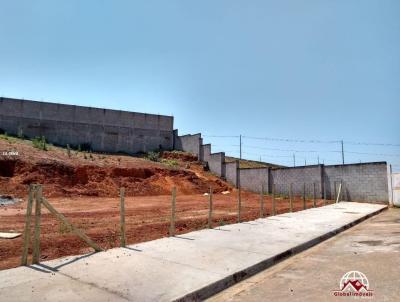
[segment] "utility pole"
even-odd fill
[[[319,155],[318,156],[318,166],[320,164]]]
[[[344,164],[344,151],[343,140],[341,140],[341,145],[342,159],[342,164]]]
[[[305,160],[305,167],[307,165],[306,158]]]
[[[293,152],[293,165],[295,168],[296,164],[295,154]]]
[[[240,139],[240,161],[242,158],[242,137],[241,133],[239,137]]]

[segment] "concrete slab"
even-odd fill
[[[368,279],[370,288],[373,292],[373,296],[366,299],[373,301],[399,301],[400,293],[399,283],[400,251],[400,209],[392,208],[387,211],[367,220],[352,228],[324,242],[239,283],[210,298],[208,302],[271,301],[277,302],[310,301],[352,301],[358,299],[349,297],[335,297],[333,292],[339,288],[339,280],[347,272],[356,270],[365,274]]]
[[[341,203],[294,213],[290,213],[244,223],[225,226],[210,230],[206,229],[171,238],[165,238],[89,255],[68,257],[45,262],[38,266],[29,268],[22,268],[0,271],[0,280],[7,280],[0,285],[0,296],[11,301],[18,300],[20,292],[31,301],[39,301],[36,292],[29,293],[26,289],[36,285],[41,297],[61,301],[88,301],[95,296],[97,301],[117,300],[141,301],[201,300],[262,270],[291,255],[318,243],[355,224],[383,210],[386,206],[372,204],[343,202]],[[58,290],[63,294],[53,299]],[[79,284],[82,284],[82,291],[79,291]]]

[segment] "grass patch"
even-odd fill
[[[168,166],[173,167],[178,167],[179,165],[178,161],[169,159],[161,159],[161,161],[160,162]]]
[[[39,137],[37,137],[32,140],[32,143],[34,147],[41,150],[46,151],[48,150],[45,137],[43,136]]]
[[[158,152],[148,152],[146,156],[145,155],[145,159],[155,162],[160,162],[160,153]]]

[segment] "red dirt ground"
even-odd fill
[[[0,232],[22,232],[24,227],[26,204],[27,186],[31,183],[43,183],[43,194],[58,211],[62,213],[76,226],[81,229],[105,250],[119,245],[119,207],[118,188],[122,186],[126,187],[126,227],[128,244],[146,241],[168,236],[168,232],[171,200],[170,193],[173,186],[177,186],[177,217],[176,226],[178,234],[184,233],[206,227],[208,211],[208,197],[203,195],[212,185],[214,193],[214,209],[213,222],[215,226],[237,222],[237,191],[228,184],[208,172],[204,172],[200,163],[197,163],[192,155],[170,152],[163,154],[163,158],[177,160],[179,167],[171,167],[167,165],[129,156],[94,154],[73,151],[70,158],[65,149],[53,147],[48,152],[33,148],[31,142],[10,138],[0,140],[0,151],[17,150],[20,156],[0,158],[0,195],[10,195],[24,200],[16,204],[7,206],[0,206]],[[87,245],[58,222],[47,210],[43,208],[41,227],[41,260],[47,260],[69,255],[86,253],[92,251]],[[15,239],[0,239],[0,269],[19,266],[22,248],[22,236]],[[254,220],[259,217],[259,194],[242,191],[242,221]],[[289,203],[287,199],[276,199],[277,213],[283,213],[289,211]],[[265,195],[265,215],[271,215],[271,198]],[[301,209],[303,205],[301,198],[296,198],[294,204],[295,211]],[[321,206],[324,201],[318,200],[316,205]],[[312,201],[307,201],[307,207],[312,207]],[[229,194],[220,194],[228,190]]]
[[[103,197],[65,197],[63,198],[49,198],[49,202],[59,211],[65,215],[68,220],[81,229],[91,238],[103,248],[108,249],[119,245],[119,199]],[[129,244],[146,241],[168,236],[168,232],[171,200],[171,196],[142,196],[125,198],[127,240]],[[43,209],[41,227],[41,260],[47,260],[69,255],[86,253],[92,250],[75,235],[67,232],[65,228],[45,209]],[[208,214],[208,196],[196,195],[178,195],[176,208],[177,212],[177,219],[176,223],[177,235],[206,227]],[[236,190],[229,195],[213,194],[214,211],[213,220],[214,226],[218,226],[237,222],[237,207]],[[26,204],[26,200],[19,204],[0,208],[0,230],[22,232],[24,227]],[[22,237],[14,239],[0,239],[0,269],[4,269],[19,266],[22,248]],[[259,194],[244,192],[242,196],[242,221],[254,220],[259,217]],[[289,200],[277,199],[276,208],[278,213],[289,212]],[[272,213],[271,199],[269,196],[265,196],[265,217]],[[298,197],[294,204],[294,210],[301,210],[303,206],[302,200]],[[307,200],[307,207],[312,207],[312,202]],[[324,203],[319,199],[317,205],[320,206]]]

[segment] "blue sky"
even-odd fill
[[[367,142],[400,145],[400,1],[383,0],[379,1],[356,0],[328,1],[238,1],[232,0],[204,1],[88,1],[21,1],[0,1],[0,94],[4,96],[171,115],[175,116],[175,126],[181,134],[201,132],[206,135],[248,136],[243,139],[243,157],[293,165],[293,152],[299,165],[316,163],[318,157],[327,164],[341,162],[339,143],[309,143],[249,139],[259,137],[330,141],[345,140],[345,162],[388,160],[400,171],[400,146],[353,145],[346,142]],[[238,138],[205,137],[205,141],[215,144],[214,152],[226,150],[228,154],[238,155]]]

